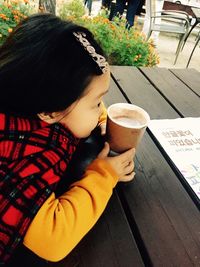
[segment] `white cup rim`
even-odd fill
[[[148,126],[150,119],[150,117],[148,113],[142,108],[136,105],[128,103],[117,103],[110,105],[107,109],[107,113],[109,118],[113,121],[113,119],[109,116],[110,110],[111,108],[119,106],[125,108],[129,109],[130,110],[138,110],[142,112],[147,122],[144,124],[142,124],[138,126],[131,126],[127,128],[134,129],[140,129]],[[119,125],[123,126],[122,124],[118,123]]]

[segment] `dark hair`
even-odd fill
[[[90,31],[85,28],[68,21],[64,21],[54,15],[48,14],[39,14],[31,16],[23,21],[12,33],[0,49],[0,111],[28,116],[32,116],[40,112],[50,112],[63,110],[69,106],[81,96],[94,75],[101,75],[102,71],[81,44],[74,36],[72,32],[82,32],[86,34],[86,38],[95,49],[98,54],[105,56],[101,48],[94,39]]]

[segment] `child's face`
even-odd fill
[[[102,113],[102,108],[100,103],[101,103],[103,96],[108,90],[110,82],[110,71],[108,70],[107,72],[99,76],[94,76],[91,82],[86,89],[84,95],[78,100],[73,103],[66,111],[60,112],[59,116],[61,119],[58,118],[58,121],[68,128],[76,137],[80,138],[84,138],[89,136],[93,129],[97,126],[99,118]],[[67,110],[67,115],[66,113]]]

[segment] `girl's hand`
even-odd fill
[[[99,126],[101,130],[101,135],[105,135],[106,133],[106,122],[104,122],[99,125]]]
[[[134,178],[135,174],[134,169],[134,163],[133,159],[135,155],[135,149],[133,148],[119,155],[113,157],[109,157],[108,154],[110,150],[109,144],[106,142],[105,141],[105,145],[101,152],[99,153],[98,158],[106,160],[112,167],[115,171],[117,174],[119,178],[119,181],[124,181],[122,182],[130,181]]]

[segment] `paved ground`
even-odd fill
[[[173,65],[173,64],[175,57],[175,51],[178,43],[178,39],[175,37],[171,37],[161,34],[160,33],[159,40],[157,50],[159,54],[160,58],[160,62],[159,66],[161,67],[178,68],[185,68],[187,64],[190,54],[194,46],[196,37],[195,35],[191,35],[188,39],[184,48],[180,54],[179,55],[176,65]],[[195,51],[191,60],[188,68],[194,68],[199,71],[200,71],[200,47],[198,46],[195,50]]]
[[[172,64],[174,63],[175,55],[176,48],[178,44],[178,38],[175,36],[170,35],[172,34],[165,34],[161,33],[159,36],[159,40],[156,48],[160,57],[160,62],[159,67],[176,68],[185,68],[187,64],[188,59],[194,45],[195,41],[196,34],[192,34],[188,39],[186,44],[183,50],[179,55],[178,61],[177,61],[176,65]],[[200,71],[200,44],[196,49],[193,55],[192,59],[190,63],[189,68],[194,68],[199,71]],[[97,1],[93,1],[92,11],[92,15],[96,15],[99,11],[100,9],[101,1],[99,0]],[[141,23],[141,28],[142,26],[142,21]]]

